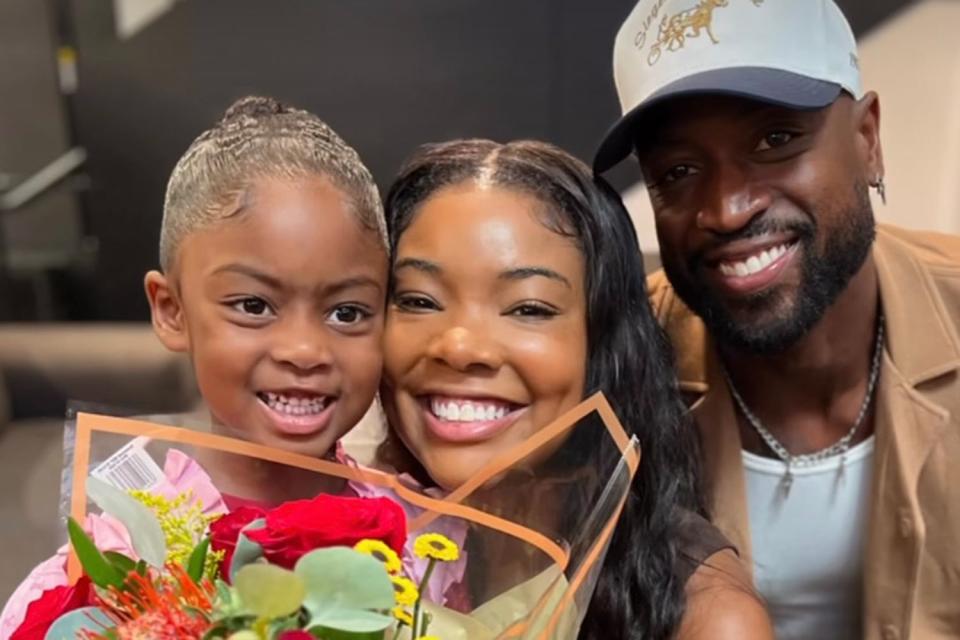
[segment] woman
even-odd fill
[[[603,391],[627,430],[639,437],[643,460],[613,540],[580,636],[595,639],[704,638],[773,638],[764,609],[746,585],[750,584],[733,550],[703,518],[699,495],[695,436],[678,395],[667,343],[647,304],[642,261],[633,227],[619,198],[606,184],[594,182],[586,166],[561,150],[544,143],[470,140],[425,146],[408,161],[386,197],[392,266],[392,281],[386,333],[383,399],[389,422],[429,478],[443,489],[456,487],[498,453],[530,436],[598,389]],[[574,448],[592,454],[591,442],[578,442]]]

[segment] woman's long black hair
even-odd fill
[[[627,431],[639,437],[643,459],[613,538],[579,637],[591,640],[653,640],[673,637],[684,611],[684,587],[673,573],[677,552],[674,529],[679,508],[703,513],[698,476],[699,448],[693,426],[686,417],[677,386],[669,344],[652,313],[647,297],[643,264],[635,230],[618,194],[577,159],[550,144],[528,141],[500,144],[486,140],[461,140],[421,147],[406,163],[388,193],[385,202],[391,251],[395,253],[398,241],[423,202],[441,188],[471,181],[529,193],[546,204],[549,228],[577,240],[585,259],[588,354],[585,396],[602,389]]]

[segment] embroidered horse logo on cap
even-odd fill
[[[714,45],[719,43],[712,30],[713,13],[715,9],[727,7],[730,0],[701,0],[697,6],[673,15],[665,15],[660,24],[658,38],[651,47],[648,57],[648,64],[652,66],[658,61],[664,51],[676,51],[683,48],[688,38],[697,38],[705,31]],[[761,6],[764,0],[751,0],[755,6]]]

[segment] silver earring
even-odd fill
[[[886,192],[884,180],[882,175],[878,176],[874,185],[872,185],[876,190],[883,204],[886,205]]]

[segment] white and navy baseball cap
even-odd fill
[[[594,170],[602,173],[632,153],[638,121],[649,107],[675,97],[703,94],[717,94],[743,97],[795,109],[820,109],[830,104],[844,91],[856,98],[862,97],[855,38],[847,20],[833,0],[640,0],[620,29],[614,45],[614,74],[623,116],[606,134],[594,158]]]

